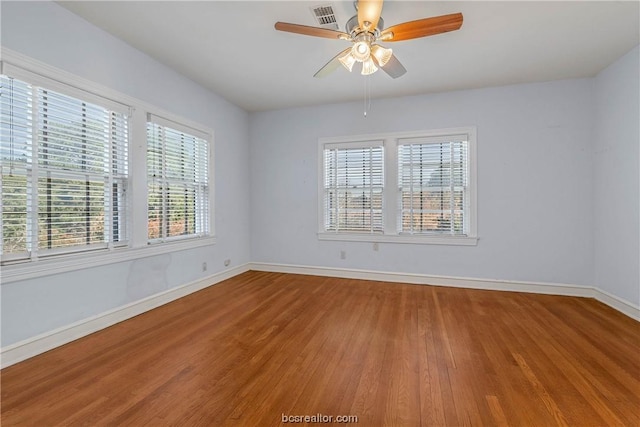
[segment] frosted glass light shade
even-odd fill
[[[338,58],[338,59],[343,66],[350,72],[351,72],[354,64],[355,64],[356,60],[351,53],[351,50],[344,55]]]
[[[371,49],[371,53],[376,59],[378,63],[381,67],[385,66],[390,59],[392,55],[392,49],[383,47],[379,45],[374,45]]]
[[[361,74],[364,75],[368,75],[372,74],[378,70],[371,57],[370,56],[367,60],[363,61],[362,66],[362,70]]]

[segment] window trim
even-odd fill
[[[118,161],[128,165],[130,139],[131,133],[129,127],[131,107],[127,105],[77,87],[69,85],[8,63],[2,61],[1,74],[5,74],[11,79],[16,79],[30,86],[32,91],[30,108],[32,116],[30,150],[30,162],[26,163],[24,177],[33,189],[32,196],[27,196],[27,228],[33,247],[27,247],[25,251],[13,253],[0,253],[2,264],[30,262],[66,254],[77,254],[85,252],[94,252],[128,245],[129,239],[128,232],[130,223],[128,193],[130,179],[128,166],[118,172],[113,169],[112,148],[117,147]],[[49,248],[43,246],[40,237],[43,227],[39,218],[43,214],[39,200],[45,194],[39,190],[42,181],[46,177],[51,177],[55,180],[82,180],[104,183],[105,187],[103,191],[112,191],[108,188],[112,183],[123,179],[124,184],[121,189],[124,202],[118,211],[118,215],[123,217],[120,227],[123,231],[118,240],[114,240],[114,233],[110,232],[107,241],[92,242],[84,245],[74,245]],[[74,168],[66,168],[60,165],[48,166],[42,164],[40,159],[41,149],[45,144],[38,135],[46,130],[46,125],[39,121],[40,112],[46,103],[41,100],[51,95],[54,114],[60,114],[60,104],[60,96],[65,97],[64,103],[70,98],[83,105],[90,104],[102,110],[109,119],[109,127],[115,123],[114,113],[119,115],[126,129],[123,135],[126,139],[123,144],[112,144],[111,131],[106,139],[93,135],[94,140],[100,139],[102,149],[109,148],[103,160],[103,166],[107,165],[105,170],[87,170],[82,173]],[[111,227],[111,216],[114,205],[105,197],[103,201],[105,227]],[[29,197],[34,205],[29,209],[30,201]],[[50,188],[50,180],[46,185]],[[4,234],[0,230],[0,238]]]
[[[210,238],[215,236],[215,232],[214,209],[215,205],[214,180],[214,132],[210,129],[204,129],[197,123],[184,119],[182,119],[174,115],[161,112],[155,113],[156,110],[148,110],[146,114],[145,129],[145,160],[147,149],[147,135],[146,131],[148,123],[153,123],[195,136],[206,141],[208,148],[207,152],[208,156],[207,162],[208,210],[208,228],[206,233],[199,235],[176,236],[153,239],[149,239],[147,234],[149,230],[145,233],[147,245],[160,245],[180,241],[185,241],[195,239]],[[148,225],[148,194],[147,192],[145,203],[145,217]],[[145,185],[148,185],[148,172],[146,163],[144,173],[145,181]]]
[[[130,231],[128,245],[95,250],[63,254],[58,254],[32,260],[12,260],[8,257],[1,257],[4,264],[0,269],[0,285],[14,282],[121,262],[162,254],[202,247],[216,244],[215,225],[215,162],[215,135],[213,130],[199,123],[182,117],[134,97],[42,62],[20,53],[4,47],[0,47],[0,72],[5,74],[17,68],[26,73],[52,82],[57,86],[49,88],[74,96],[73,90],[80,91],[130,108],[129,172],[128,188],[129,194],[129,209],[128,226]],[[147,239],[147,215],[146,202],[147,198],[146,165],[146,128],[147,112],[159,116],[209,134],[209,235],[149,245]],[[137,205],[134,200],[142,200],[141,206]],[[60,85],[67,88],[60,91]]]
[[[369,140],[365,141],[360,141],[352,143],[331,143],[323,145],[323,154],[322,163],[324,166],[324,150],[328,150],[371,149],[375,149],[380,148],[382,151],[382,166],[384,166],[385,149],[383,140]],[[381,235],[384,233],[384,229],[380,231],[353,231],[352,234],[364,234]],[[323,201],[322,211],[324,215],[324,196],[326,195],[325,178],[323,175],[321,186],[323,192],[322,203]],[[383,179],[382,184],[382,195],[384,198],[384,191],[386,183],[386,179],[384,175],[384,168],[382,172]],[[327,233],[345,234],[350,232],[341,231],[338,229],[334,231],[327,231]],[[371,181],[370,187],[362,187],[372,190],[376,187]],[[338,192],[340,187],[335,187],[334,191]],[[370,213],[374,212],[372,206],[370,208]],[[382,218],[382,227],[384,227],[384,218]],[[374,227],[373,220],[370,224],[372,228]],[[320,226],[324,229],[325,222]],[[373,171],[371,171],[372,175],[370,178],[372,180],[373,176]],[[335,227],[339,227],[338,223]]]
[[[477,132],[475,125],[466,127],[446,128],[419,131],[397,132],[318,138],[317,227],[317,236],[319,240],[333,241],[378,242],[413,244],[453,245],[468,246],[476,246],[478,241],[477,228]],[[466,135],[468,139],[469,207],[469,233],[465,236],[414,234],[399,233],[397,229],[398,199],[398,145],[408,143],[401,140],[426,138],[430,139],[456,135]],[[383,210],[384,234],[345,232],[332,232],[324,230],[324,180],[325,176],[324,163],[324,148],[342,147],[347,148],[359,146],[381,140],[384,150],[384,174],[385,178],[383,194]]]

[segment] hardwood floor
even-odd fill
[[[248,272],[162,307],[1,371],[2,425],[48,426],[53,425],[139,425],[268,426],[282,425],[282,415],[357,415],[359,426],[640,426],[640,324],[591,299],[425,286],[257,272]]]

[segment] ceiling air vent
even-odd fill
[[[311,11],[320,27],[328,29],[337,30],[339,29],[333,7],[331,4],[326,4],[320,6],[310,7]]]

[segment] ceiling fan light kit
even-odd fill
[[[346,53],[338,58],[338,59],[343,66],[350,72],[351,72],[356,61],[355,57],[354,57],[351,52],[350,48]]]
[[[381,67],[384,67],[388,63],[392,56],[393,52],[391,48],[385,48],[379,45],[374,45],[371,49],[371,53]]]
[[[384,66],[388,61],[392,53],[391,49],[385,49],[378,45],[372,45],[373,37],[367,33],[361,33],[358,37],[352,48],[338,58],[340,62],[347,70],[351,72],[355,63],[358,62],[362,63],[361,75],[369,75],[378,70],[376,63],[380,66]]]
[[[370,42],[367,40],[362,40],[355,43],[352,48],[351,53],[355,59],[359,62],[363,62],[369,59],[371,50],[370,46]]]
[[[369,75],[374,73],[380,68],[393,78],[397,78],[405,74],[406,70],[393,54],[392,49],[386,48],[375,42],[382,41],[394,42],[429,36],[457,30],[461,27],[463,20],[462,13],[457,13],[402,23],[384,30],[384,20],[380,17],[384,0],[361,0],[354,2],[357,12],[346,24],[346,32],[322,28],[279,22],[275,24],[276,30],[312,36],[352,41],[353,46],[342,51],[320,69],[314,76],[319,77],[324,77],[332,72],[342,64],[351,73],[356,62],[362,63],[361,75]]]

